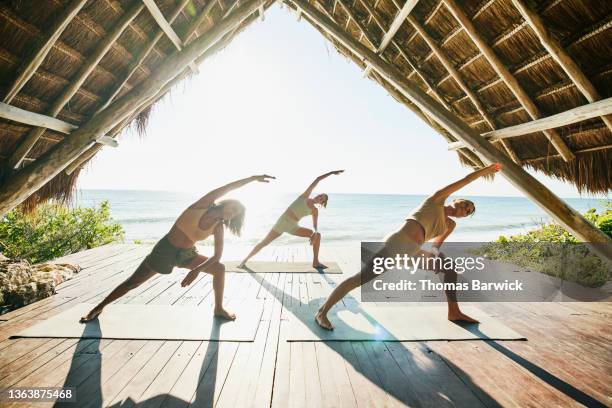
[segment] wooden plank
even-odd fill
[[[174,45],[177,50],[181,51],[184,45],[183,41],[179,37],[164,16],[160,10],[157,6],[154,0],[142,0],[156,22],[162,30]],[[192,72],[197,73],[198,71],[193,61],[189,65]]]
[[[565,126],[603,115],[612,114],[612,97],[574,108],[560,113],[535,120],[521,124],[495,130],[481,135],[491,141],[515,137],[559,127]],[[455,142],[448,145],[448,150],[454,150],[467,146],[462,142]]]
[[[88,0],[74,0],[62,9],[62,13],[54,22],[48,32],[47,36],[38,49],[22,66],[19,73],[10,86],[3,100],[4,104],[9,104],[34,74],[45,59],[51,49],[66,28]]]
[[[561,45],[550,33],[540,16],[528,5],[522,0],[512,0],[513,4],[518,10],[530,27],[535,33],[541,43],[586,98],[591,103],[601,99],[601,96],[593,84],[580,67]],[[612,131],[612,116],[605,115],[601,118],[608,128]]]
[[[479,50],[487,59],[495,71],[512,92],[531,117],[533,119],[538,119],[541,115],[540,111],[518,81],[510,72],[494,51],[480,35],[470,20],[455,0],[445,0],[445,4],[456,19],[468,34]],[[565,161],[570,161],[574,159],[574,155],[557,132],[550,130],[544,133]]]
[[[68,134],[72,131],[78,128],[78,126],[53,117],[32,112],[3,103],[0,103],[0,118],[7,119],[15,122],[32,126],[44,127],[61,133]]]

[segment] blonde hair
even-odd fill
[[[474,214],[476,210],[476,207],[473,201],[467,199],[459,198],[454,200],[453,201],[453,202],[458,203],[462,203],[471,204],[473,209],[471,213],[467,214],[469,216],[475,215]]]
[[[241,236],[241,231],[244,224],[246,209],[244,205],[240,201],[233,199],[227,199],[223,200],[213,206],[217,207],[223,207],[228,204],[233,204],[237,206],[239,210],[237,215],[236,215],[229,220],[224,220],[223,223],[228,230],[235,236]]]

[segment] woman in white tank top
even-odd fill
[[[494,164],[485,168],[475,171],[462,179],[447,186],[425,199],[423,203],[412,212],[401,228],[385,237],[385,246],[382,251],[374,256],[394,257],[395,255],[422,256],[429,258],[441,256],[439,249],[445,240],[452,232],[455,226],[455,221],[449,217],[458,218],[465,217],[474,213],[475,207],[473,202],[463,199],[454,200],[450,205],[445,205],[445,201],[449,196],[470,183],[481,177],[495,173],[501,169],[501,165]],[[370,261],[361,271],[345,280],[335,288],[315,316],[317,323],[325,329],[332,330],[333,326],[326,315],[332,307],[352,290],[370,281],[387,270],[375,275],[373,261]],[[476,324],[476,320],[462,313],[459,308],[455,290],[447,290],[446,294],[448,306],[448,319],[452,321],[463,321]],[[444,283],[457,282],[457,273],[453,270],[444,269],[434,271],[444,273]],[[421,245],[428,240],[433,240],[432,252],[422,250]]]

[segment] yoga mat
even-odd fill
[[[363,304],[359,307],[339,310],[328,315],[335,328],[331,331],[321,329],[314,319],[316,308],[306,307],[297,307],[284,314],[289,320],[289,330],[286,340],[291,342],[298,341],[409,341],[486,339],[497,340],[526,340],[524,337],[478,309],[470,307],[461,308],[464,313],[480,321],[480,324],[457,324],[446,320],[447,310],[445,306],[441,307],[432,306],[414,307],[370,306]]]
[[[202,340],[225,341],[254,341],[263,310],[263,301],[252,301],[230,309],[238,315],[236,321],[228,321],[213,317],[212,307],[204,306],[140,305],[122,304],[108,305],[99,318],[85,324],[79,323],[79,318],[88,312],[94,305],[82,303],[24,330],[13,337],[76,338],[167,340]]]
[[[316,273],[341,274],[342,272],[340,268],[336,262],[326,262],[324,263],[328,268],[320,270],[313,268],[311,262],[281,262],[259,261],[249,261],[247,264],[247,269],[236,268],[239,262],[225,262],[226,272],[245,273],[243,272],[264,273]]]

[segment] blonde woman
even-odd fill
[[[439,190],[424,200],[422,204],[409,215],[400,228],[385,238],[385,245],[379,255],[387,257],[394,257],[398,254],[411,256],[444,257],[438,250],[453,231],[456,225],[454,218],[461,218],[471,215],[475,212],[475,206],[472,201],[464,199],[455,199],[449,205],[445,203],[448,197],[478,178],[498,172],[501,168],[501,164],[494,164],[470,174],[462,179]],[[317,322],[323,329],[332,330],[333,326],[327,316],[330,309],[352,290],[372,280],[377,276],[373,271],[373,266],[371,262],[358,273],[348,278],[335,288],[326,301],[320,308],[315,316]],[[446,291],[448,310],[448,319],[452,321],[463,321],[477,323],[475,319],[462,313],[459,308],[455,290]],[[453,270],[444,269],[434,271],[444,273],[444,282],[457,282],[457,273]],[[429,240],[433,241],[432,252],[421,250],[421,246]]]
[[[239,201],[231,199],[217,201],[227,193],[254,181],[267,183],[273,177],[266,175],[257,175],[233,182],[209,192],[183,211],[170,230],[157,244],[132,275],[112,291],[106,298],[86,315],[81,318],[81,322],[86,322],[97,318],[106,306],[158,274],[170,274],[175,266],[191,269],[180,285],[185,286],[191,284],[202,271],[212,275],[215,307],[214,315],[233,321],[237,317],[223,308],[223,301],[225,267],[220,261],[223,251],[224,232],[226,228],[235,235],[239,237],[244,222],[245,208]],[[213,234],[214,237],[214,253],[212,257],[207,257],[198,253],[195,246],[196,242],[205,239]]]
[[[238,267],[245,268],[247,261],[262,249],[284,233],[300,237],[308,238],[313,249],[313,260],[312,267],[319,269],[324,269],[328,267],[319,261],[319,251],[321,240],[321,235],[318,231],[318,206],[325,208],[328,202],[328,194],[319,194],[311,198],[310,196],[320,181],[332,175],[338,175],[344,172],[344,170],[338,170],[326,173],[316,178],[301,195],[296,198],[280,217],[270,231],[251,251]],[[303,218],[312,215],[313,229],[306,228],[299,225],[299,221]]]

